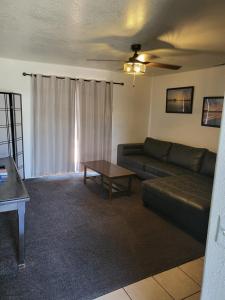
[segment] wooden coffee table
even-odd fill
[[[115,179],[128,177],[128,184],[127,191],[130,196],[131,190],[132,178],[135,174],[135,173],[127,169],[121,167],[110,162],[103,160],[99,160],[97,161],[89,161],[84,163],[84,184],[86,184],[86,179],[94,178],[92,177],[94,176],[87,176],[87,169],[90,169],[100,174],[101,178],[101,184],[105,183],[104,178],[108,179],[107,180],[107,184],[109,189],[109,198],[111,201],[112,197],[112,190],[114,189],[118,191],[122,191],[113,183],[114,178]]]

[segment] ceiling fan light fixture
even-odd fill
[[[133,62],[128,62],[124,64],[124,72],[128,73],[129,74],[138,75],[142,75],[144,74],[146,70],[146,66],[144,64],[136,62],[132,63]]]

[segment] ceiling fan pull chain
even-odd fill
[[[135,87],[135,81],[136,77],[134,76],[137,74],[133,73],[133,79],[132,86]]]

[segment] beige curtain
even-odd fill
[[[107,83],[103,81],[99,82],[93,81],[88,82],[83,80],[78,80],[76,84],[76,99],[75,108],[76,132],[75,136],[76,150],[76,170],[79,170],[81,162],[93,160],[111,160],[112,134],[112,99],[113,83]]]
[[[76,82],[66,78],[62,80],[52,76],[48,78],[38,75],[32,77],[33,107],[33,145],[32,176],[39,176],[74,171],[74,159],[75,113],[75,90]]]

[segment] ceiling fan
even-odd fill
[[[161,63],[157,62],[148,61],[144,61],[138,53],[141,49],[141,44],[132,44],[130,49],[134,52],[133,56],[128,59],[128,61],[124,62],[124,66],[123,70],[129,74],[140,75],[140,74],[144,74],[146,70],[146,66],[169,69],[173,70],[177,70],[181,68],[181,66],[174,65]],[[89,61],[121,61],[123,60],[113,59],[86,59]],[[152,58],[156,58],[158,57],[153,55],[149,57]]]

